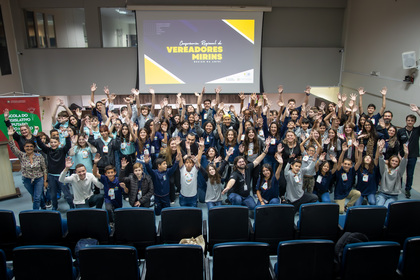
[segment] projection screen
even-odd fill
[[[250,92],[260,92],[260,64],[261,52],[262,12],[220,12],[198,11],[136,11],[138,42],[139,88],[142,93],[153,87],[158,93],[189,93],[201,91],[202,87],[213,88],[221,85],[223,93]]]

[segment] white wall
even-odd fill
[[[20,81],[20,75],[18,62],[17,58],[15,36],[10,8],[8,0],[0,0],[0,3],[4,25],[6,35],[7,45],[12,72],[12,74],[8,75],[0,75],[0,94],[4,93],[13,92],[22,92],[22,85]]]
[[[420,105],[420,79],[416,80],[413,85],[401,82],[410,71],[402,69],[402,62],[401,53],[413,50],[420,56],[420,36],[418,36],[420,28],[420,1],[414,0],[397,1],[393,0],[348,0],[345,36],[345,61],[342,82],[344,92],[355,92],[358,87],[364,86],[368,93],[364,98],[365,107],[370,103],[375,103],[379,109],[381,102],[379,90],[384,86],[388,86],[387,103],[387,108],[394,113],[394,125],[405,126],[405,116],[411,113],[408,107],[409,102]],[[371,71],[380,71],[380,77],[370,76]]]

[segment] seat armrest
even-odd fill
[[[249,234],[249,240],[252,241],[254,240],[254,233],[253,226],[251,221],[252,220],[248,218],[248,222]]]
[[[203,236],[205,243],[204,255],[206,256],[207,254],[207,241],[208,243],[207,238],[207,221],[205,220],[203,220],[202,225],[202,230]]]
[[[146,264],[144,261],[143,268],[141,274],[141,278],[139,279],[144,280],[146,279]]]
[[[203,279],[207,280],[211,280],[210,275],[210,259],[206,257],[204,259],[204,268],[205,272],[204,276],[205,278]]]
[[[157,243],[160,244],[161,242],[161,221],[159,221],[157,233],[156,232]]]
[[[276,277],[274,269],[271,262],[270,263],[269,265],[270,279],[275,280],[277,280]]]

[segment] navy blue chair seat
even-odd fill
[[[28,280],[39,279],[54,280],[58,279],[63,280],[74,280],[77,276],[76,270],[73,266],[72,254],[70,249],[66,247],[45,245],[46,246],[31,245],[33,246],[26,246],[18,247],[13,250],[13,269],[16,280]]]

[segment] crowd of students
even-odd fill
[[[9,146],[20,161],[23,184],[32,196],[34,209],[58,208],[58,198],[62,192],[70,208],[93,207],[102,208],[104,203],[112,223],[114,209],[122,207],[123,198],[127,199],[132,207],[150,207],[153,202],[156,215],[160,215],[162,209],[171,205],[179,194],[180,206],[197,207],[198,202],[207,204],[208,208],[222,204],[245,205],[252,211],[257,205],[288,203],[294,205],[296,212],[302,203],[336,201],[342,214],[349,207],[362,204],[365,198],[369,205],[386,205],[397,199],[404,186],[406,198],[410,198],[414,169],[419,153],[419,127],[413,127],[417,116],[407,115],[405,127],[398,129],[391,123],[393,114],[385,110],[387,88],[381,89],[382,105],[377,114],[375,104],[369,104],[365,112],[363,106],[364,88],[358,90],[359,102],[357,106],[357,94],[339,94],[337,103],[322,104],[317,107],[309,104],[310,87],[305,88],[305,101],[297,108],[295,99],[283,100],[283,86],[278,87],[279,98],[277,104],[280,110],[275,110],[265,94],[239,94],[240,109],[237,113],[234,106],[220,102],[220,87],[215,89],[216,100],[206,99],[204,87],[201,93],[195,93],[197,104],[187,104],[181,93],[177,95],[176,109],[170,106],[166,98],[161,99],[159,113],[155,116],[155,92],[151,88],[152,106],[140,104],[139,91],[135,89],[124,99],[125,105],[116,110],[114,103],[116,96],[105,87],[106,99],[95,102],[96,84],[91,85],[91,111],[83,112],[80,106],[71,111],[59,98],[52,116],[53,126],[48,135],[35,127],[33,134],[27,125],[20,126],[20,134],[14,130],[8,118],[9,113],[6,109],[4,114],[9,133]],[[411,110],[420,115],[417,105],[410,105]],[[402,178],[405,171],[408,175],[403,186]],[[65,109],[57,114],[59,107]]]

